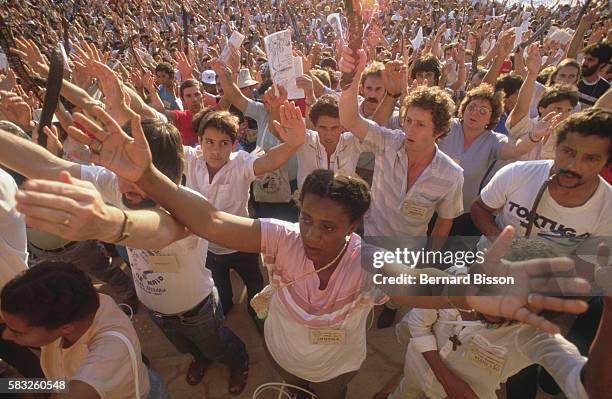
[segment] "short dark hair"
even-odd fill
[[[576,106],[579,100],[579,93],[576,87],[569,85],[559,84],[555,84],[555,85],[548,87],[538,102],[537,107],[546,107],[550,104],[566,100],[569,100],[572,107]]]
[[[197,136],[200,138],[204,135],[205,130],[210,127],[216,128],[229,136],[233,144],[236,140],[240,124],[239,118],[227,111],[209,111],[204,114],[201,119],[198,127],[196,131]]]
[[[323,169],[316,169],[306,177],[299,194],[299,204],[301,204],[307,194],[312,194],[324,198],[328,198],[341,204],[345,209],[349,215],[350,221],[353,222],[361,219],[368,209],[370,205],[371,199],[370,191],[367,183],[359,177],[349,175],[342,172],[335,172],[331,170]]]
[[[169,63],[163,62],[157,65],[155,69],[155,72],[162,72],[168,74],[170,78],[174,78],[175,73],[173,68]]]
[[[194,87],[198,87],[196,88],[201,89],[200,82],[194,79],[188,79],[184,81],[183,81],[179,87],[179,97],[183,99],[184,92],[187,88]]]
[[[508,97],[519,91],[522,84],[524,80],[521,76],[517,75],[504,75],[496,80],[494,89],[496,92],[501,91]]]
[[[179,183],[183,174],[184,162],[184,155],[181,135],[177,129],[173,124],[164,122],[159,119],[142,119],[141,124],[145,137],[149,145],[152,157],[153,165],[161,172],[175,183]],[[128,122],[123,128],[126,133],[131,136],[131,126]]]
[[[330,57],[327,57],[322,59],[320,64],[321,68],[326,69],[338,70],[337,69],[337,63],[335,59]]]
[[[99,296],[89,277],[71,263],[63,262],[43,261],[34,267],[27,270],[16,277],[6,284],[2,290],[0,302],[2,311],[24,317],[30,326],[41,327],[51,330],[66,324],[74,322],[96,313],[99,307]]]
[[[437,58],[432,54],[425,54],[415,60],[413,68],[411,74],[411,79],[416,79],[416,74],[420,72],[433,72],[435,76],[435,84],[437,84],[439,80],[441,74],[441,70],[440,63]]]
[[[570,116],[558,125],[556,129],[557,145],[560,145],[566,138],[569,133],[577,133],[583,137],[596,136],[606,138],[610,141],[608,149],[608,163],[612,158],[612,111],[608,109],[598,108],[589,108],[589,109],[581,111]]]
[[[594,43],[588,46],[583,49],[583,53],[591,56],[598,59],[599,64],[606,64],[610,63],[612,56],[612,44],[606,40]]]
[[[309,117],[312,123],[316,125],[318,121],[321,116],[328,116],[334,118],[339,118],[339,109],[338,96],[331,94],[320,96],[317,100],[310,108],[309,113]]]

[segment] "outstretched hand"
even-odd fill
[[[285,101],[280,107],[280,122],[275,120],[273,122],[277,131],[285,143],[293,147],[300,147],[305,141],[305,135],[306,127],[300,109],[292,102]]]
[[[85,128],[89,134],[73,126],[68,129],[68,134],[74,139],[90,148],[90,153],[86,155],[76,154],[82,160],[103,166],[125,179],[136,183],[148,169],[152,168],[152,158],[149,147],[142,128],[140,116],[130,111],[132,116],[131,121],[131,128],[132,136],[127,135],[118,123],[100,107],[94,106],[91,112],[96,121],[80,113],[75,113],[74,120]]]
[[[501,276],[514,278],[514,284],[510,284],[494,286],[473,286],[474,296],[467,296],[467,304],[474,309],[485,314],[523,322],[548,333],[560,333],[560,328],[538,313],[543,310],[572,313],[583,313],[588,307],[587,303],[583,300],[561,298],[560,295],[587,295],[590,290],[590,284],[584,279],[573,277],[558,277],[560,273],[566,273],[574,269],[574,262],[568,258],[557,258],[537,259],[515,262],[509,262],[502,260],[511,247],[514,236],[514,228],[507,226],[486,253],[485,260],[483,264],[475,264],[471,267],[470,272],[483,273],[490,277]]]

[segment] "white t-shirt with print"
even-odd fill
[[[189,236],[177,241],[160,250],[153,250],[126,248],[129,256],[132,273],[138,298],[148,308],[154,311],[165,314],[176,314],[184,312],[194,307],[207,297],[212,291],[214,284],[210,270],[205,267],[208,246],[208,242],[194,235]],[[126,209],[122,202],[116,175],[104,168],[95,166],[81,166],[81,176],[83,180],[90,181],[102,195],[105,201],[121,209]]]
[[[207,165],[199,146],[195,148],[184,146],[186,165],[185,171],[187,187],[200,193],[216,208],[225,212],[239,216],[248,217],[248,206],[250,185],[256,178],[253,166],[258,157],[244,151],[231,152],[229,161],[215,174],[211,182]],[[210,241],[209,250],[218,255],[229,254],[237,251],[227,249]]]
[[[358,138],[349,132],[342,133],[334,153],[330,155],[328,161],[328,155],[323,145],[321,144],[318,132],[311,130],[306,130],[306,138],[305,143],[297,150],[298,168],[298,190],[302,185],[306,177],[312,172],[317,169],[326,169],[336,171],[341,171],[350,174],[354,174],[361,151],[361,146]]]
[[[550,195],[548,189],[544,192],[536,213],[536,217],[531,235],[554,243],[568,253],[587,245],[586,241],[591,237],[608,237],[612,235],[612,188],[603,178],[599,177],[599,185],[590,199],[584,205],[569,208],[559,205]],[[528,225],[528,217],[540,187],[548,178],[554,161],[543,160],[523,162],[519,161],[508,165],[501,169],[481,192],[481,198],[484,204],[493,209],[500,209],[495,219],[498,227],[502,228],[509,224],[515,227],[517,237],[524,236]],[[486,242],[483,236],[478,246],[482,249]]]

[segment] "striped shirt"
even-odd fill
[[[372,203],[365,219],[365,236],[395,236],[399,235],[426,236],[429,222],[434,212],[444,219],[452,219],[462,214],[463,210],[462,201],[463,169],[436,146],[435,156],[413,185],[407,191],[408,162],[405,146],[405,135],[403,131],[384,128],[373,122],[369,122],[369,129],[363,144],[364,150],[374,152],[376,160],[372,185]]]
[[[587,83],[584,79],[578,82],[578,88],[580,96],[580,103],[583,104],[583,109],[593,106],[597,99],[603,95],[607,91],[611,84],[605,79],[600,77],[595,83]]]

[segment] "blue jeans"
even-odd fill
[[[181,353],[190,353],[199,364],[204,365],[211,361],[218,361],[227,365],[231,368],[237,368],[243,365],[247,358],[246,348],[242,340],[223,324],[224,320],[223,309],[215,287],[212,293],[204,300],[196,313],[192,315],[189,311],[177,316],[166,316],[153,311],[149,310],[151,318],[161,329],[166,336]]]
[[[148,368],[148,372],[150,385],[150,390],[148,396],[147,394],[147,399],[171,399],[166,385],[160,375],[156,373],[152,368]]]

